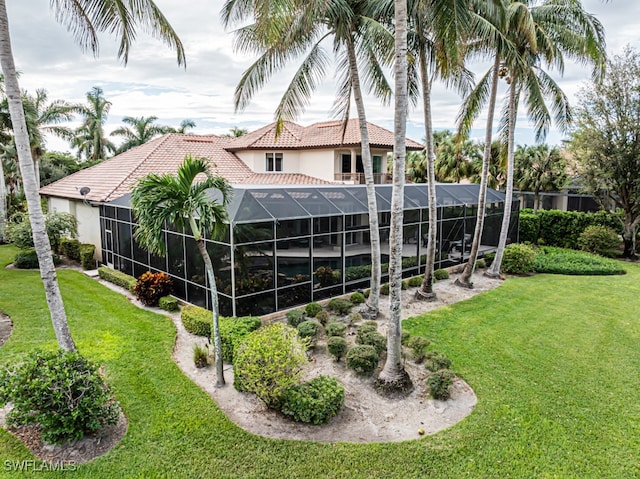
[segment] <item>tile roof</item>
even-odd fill
[[[260,174],[254,172],[232,153],[225,150],[224,146],[229,142],[229,138],[212,135],[206,136],[174,134],[167,134],[138,147],[134,148],[92,167],[80,171],[40,189],[41,195],[78,199],[84,199],[78,190],[83,187],[89,187],[90,191],[85,198],[89,201],[103,202],[115,199],[131,191],[139,179],[150,173],[174,173],[187,154],[199,157],[206,157],[214,163],[213,170],[233,184],[266,184],[270,183],[305,184],[326,184],[326,181],[300,174]]]
[[[339,121],[334,121],[315,123],[305,128],[292,122],[284,122],[282,131],[279,137],[275,138],[276,122],[241,137],[233,139],[225,148],[229,151],[235,151],[251,149],[301,149],[334,147],[360,145],[360,132],[358,119],[350,119],[347,123],[343,138],[343,123]],[[372,147],[393,148],[394,138],[393,132],[368,122],[369,138]],[[425,146],[407,138],[407,150],[422,150]]]

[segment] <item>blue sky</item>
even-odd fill
[[[173,52],[141,32],[130,56],[129,63],[125,68],[116,58],[117,43],[108,37],[103,37],[99,58],[82,53],[62,26],[56,23],[49,7],[49,0],[6,0],[16,65],[21,74],[21,87],[33,92],[37,88],[46,88],[50,98],[81,102],[87,92],[95,85],[101,86],[112,105],[106,131],[117,129],[123,116],[158,116],[160,124],[177,126],[182,119],[189,118],[197,123],[196,133],[224,133],[234,126],[253,129],[272,121],[274,109],[287,82],[287,70],[270,82],[244,112],[235,113],[233,107],[233,91],[242,73],[255,58],[233,52],[233,36],[222,28],[219,17],[222,1],[192,0],[185,2],[173,0],[155,0],[180,36],[186,48],[187,68],[178,67]],[[640,15],[640,2],[629,0],[583,0],[584,9],[597,15],[606,28],[608,53],[619,54],[627,43],[640,49],[638,22]],[[434,85],[433,100],[434,125],[436,129],[453,129],[461,98],[441,85]],[[328,75],[307,109],[297,122],[305,125],[329,119],[335,91],[332,75]],[[591,72],[586,67],[567,63],[564,75],[553,75],[575,105],[579,90],[589,78]],[[392,130],[393,107],[382,107],[375,98],[366,98],[368,120]],[[408,136],[419,141],[423,138],[422,112],[416,109],[409,114]],[[525,116],[518,118],[516,140],[518,144],[533,144],[533,136]],[[480,116],[472,133],[474,137],[483,138],[485,115]],[[68,150],[65,142],[51,138],[48,142],[49,149]],[[558,144],[563,136],[553,128],[548,138],[549,143]],[[479,76],[486,66],[479,64],[471,67]]]

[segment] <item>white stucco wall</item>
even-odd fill
[[[74,215],[78,221],[78,240],[83,243],[89,243],[95,245],[96,249],[96,259],[102,262],[101,243],[101,237],[99,215],[99,207],[88,205],[78,200],[49,197],[48,202],[49,210],[53,211],[69,213]]]

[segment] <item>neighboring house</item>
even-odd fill
[[[325,184],[338,182],[364,183],[359,136],[358,120],[350,120],[342,136],[342,122],[324,122],[305,127],[289,122],[285,122],[282,134],[275,140],[275,123],[238,138],[175,134],[168,134],[41,188],[40,194],[47,198],[49,210],[72,213],[78,219],[79,241],[96,245],[98,260],[102,261],[99,205],[117,199],[130,192],[138,180],[150,173],[174,173],[186,155],[208,158],[214,166],[214,171],[234,185],[296,185]],[[393,132],[369,123],[369,131],[377,183],[387,182],[386,155],[392,150]],[[407,150],[420,150],[424,146],[407,139]]]

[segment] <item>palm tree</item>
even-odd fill
[[[4,77],[5,93],[7,97],[24,190],[28,206],[33,237],[45,290],[45,294],[58,344],[65,350],[75,350],[75,346],[68,327],[65,310],[60,293],[49,240],[45,226],[31,150],[23,105],[12,51],[9,25],[5,0],[0,0],[0,63]],[[56,18],[72,31],[81,47],[98,53],[98,32],[116,32],[121,40],[118,56],[127,62],[129,50],[136,33],[136,26],[143,25],[177,50],[179,64],[184,63],[184,52],[179,39],[167,21],[152,0],[142,0],[136,3],[136,8],[131,4],[118,1],[118,8],[95,8],[106,2],[82,0],[68,0],[64,2],[51,2]]]
[[[220,136],[231,138],[237,138],[242,136],[248,133],[247,129],[235,126],[231,128],[230,128],[228,133],[222,135]]]
[[[146,117],[142,116],[138,118],[136,117],[124,116],[122,122],[130,126],[123,126],[112,131],[110,135],[124,137],[124,142],[116,149],[116,154],[119,154],[130,149],[141,145],[160,135],[167,133],[170,129],[166,127],[152,124],[159,118],[155,116]]]
[[[164,133],[168,133],[189,134],[186,130],[192,129],[196,127],[195,121],[189,119],[185,119],[181,121],[180,126],[176,128],[172,127],[162,127],[165,129]]]
[[[349,114],[352,94],[357,109],[361,139],[361,149],[368,204],[372,266],[371,287],[364,314],[375,318],[379,312],[379,295],[381,275],[379,226],[368,130],[361,86],[360,67],[364,67],[364,81],[368,88],[382,99],[389,99],[391,89],[385,80],[378,51],[388,51],[391,38],[388,31],[373,18],[377,7],[376,2],[301,0],[283,0],[276,2],[228,0],[222,12],[224,26],[242,23],[252,17],[256,22],[236,31],[236,48],[242,51],[258,51],[262,56],[244,73],[236,90],[235,101],[237,110],[245,108],[252,97],[276,71],[281,70],[289,61],[307,53],[284,94],[276,110],[277,134],[285,120],[294,120],[308,102],[309,97],[327,71],[328,57],[322,45],[325,39],[333,37],[333,50],[338,54],[339,92],[332,111],[343,118],[345,127]]]
[[[514,157],[514,181],[520,192],[534,192],[534,214],[540,207],[540,192],[557,191],[564,187],[568,179],[566,168],[567,164],[558,147],[549,148],[546,144],[532,146],[517,146]]]
[[[447,182],[460,183],[461,180],[470,178],[474,173],[474,165],[482,158],[482,154],[478,144],[469,139],[461,139],[449,134],[441,139],[437,146],[435,162],[435,175],[439,182]]]
[[[138,223],[134,235],[141,245],[154,254],[163,255],[167,252],[164,237],[164,227],[169,224],[185,230],[189,227],[203,259],[209,283],[213,308],[212,320],[217,381],[217,388],[225,385],[219,324],[219,314],[217,290],[212,262],[207,250],[204,238],[205,234],[215,235],[222,231],[228,221],[226,206],[230,200],[231,188],[225,179],[219,176],[212,176],[207,159],[187,156],[175,175],[169,174],[160,175],[151,174],[140,180],[134,189],[131,196],[132,209]],[[222,195],[222,201],[213,198],[210,189],[218,190]],[[197,176],[202,174],[207,178],[202,181],[195,181]]]
[[[87,104],[80,106],[79,113],[83,118],[83,124],[75,130],[71,143],[73,147],[77,148],[79,159],[84,157],[84,161],[88,161],[93,163],[101,161],[107,158],[108,154],[116,152],[116,147],[105,135],[104,126],[112,103],[105,98],[102,88],[95,86],[86,94]]]
[[[603,71],[606,60],[604,33],[603,27],[594,16],[584,11],[580,2],[573,0],[548,0],[539,5],[530,5],[518,2],[508,26],[507,33],[518,46],[517,59],[506,57],[507,74],[506,79],[509,85],[509,100],[507,110],[500,127],[507,138],[507,161],[506,194],[500,237],[496,255],[489,270],[485,274],[498,278],[510,224],[513,187],[515,125],[519,98],[524,96],[529,118],[533,120],[536,128],[536,139],[540,141],[546,137],[551,121],[552,114],[546,107],[545,98],[551,101],[554,121],[561,130],[567,131],[572,118],[568,99],[557,84],[543,69],[543,65],[556,67],[562,72],[564,54],[584,63],[591,62],[594,66],[593,74],[597,75]],[[522,36],[522,30],[518,26],[525,22],[529,23],[536,36]]]
[[[500,141],[493,141],[491,145],[491,151],[488,170],[487,171],[487,188],[500,189],[504,183],[505,179],[507,163],[506,154],[506,150]],[[473,164],[471,168],[471,173],[468,180],[472,183],[481,183],[483,157],[480,157],[473,160]],[[483,145],[482,150],[485,150]]]
[[[385,364],[376,381],[380,391],[410,391],[413,386],[410,377],[404,368],[401,352],[401,324],[402,302],[401,293],[403,233],[403,215],[406,142],[406,124],[408,101],[407,70],[407,0],[395,0],[394,6],[395,28],[395,64],[394,68],[395,80],[394,143],[394,159],[391,216],[390,249],[389,275],[390,279],[390,302],[387,341],[387,356]]]

